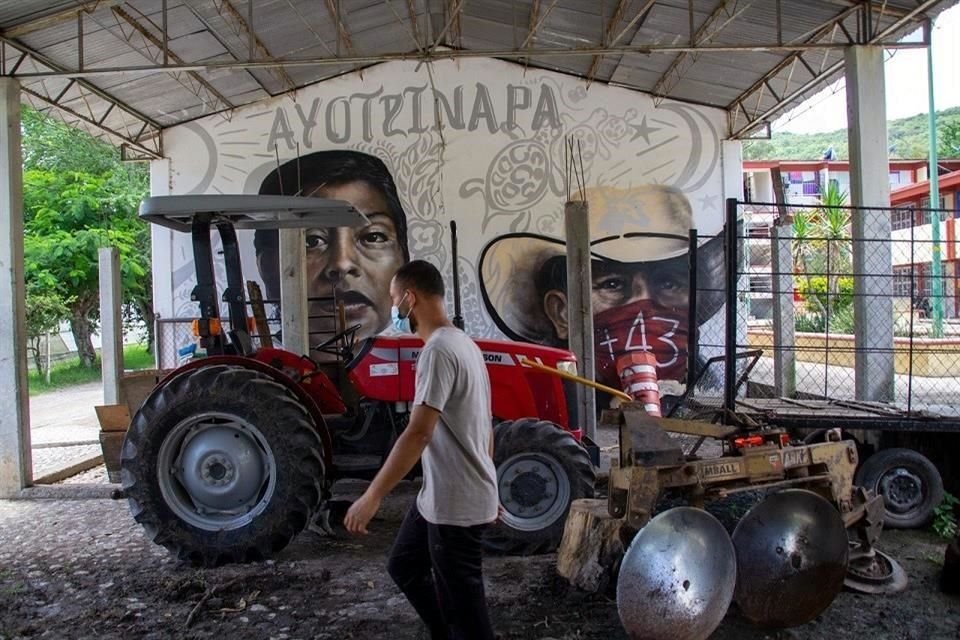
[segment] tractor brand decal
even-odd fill
[[[811,455],[809,449],[803,448],[798,448],[794,449],[786,449],[782,451],[783,466],[786,468],[791,468],[801,466],[805,466],[811,464]]]
[[[516,364],[511,354],[499,352],[483,352],[483,358],[486,364],[494,364],[510,366],[515,366]]]
[[[708,464],[701,467],[701,475],[704,479],[715,480],[734,478],[744,475],[743,466],[741,462],[737,461],[735,462],[728,462]]]
[[[377,377],[397,375],[399,371],[399,365],[395,362],[390,363],[372,364],[371,363],[369,371],[371,377]]]
[[[416,361],[420,355],[421,349],[419,348],[413,349],[408,348],[404,349],[399,349],[399,355],[400,361],[403,362]]]
[[[504,352],[482,352],[485,363],[512,366],[516,365],[512,355]],[[416,361],[419,357],[422,348],[401,348],[399,351],[399,362],[405,362]],[[373,354],[383,360],[390,360],[395,361],[395,356],[396,352],[386,349],[374,349]],[[381,352],[392,354],[388,357],[381,357]]]

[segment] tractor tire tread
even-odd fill
[[[925,493],[922,504],[911,511],[901,514],[886,510],[884,520],[884,528],[895,529],[907,529],[923,527],[932,520],[936,507],[940,505],[944,497],[944,488],[942,478],[938,470],[927,457],[916,451],[904,448],[891,448],[881,450],[866,459],[856,471],[855,484],[879,493],[879,482],[886,471],[896,467],[907,467],[919,476],[925,487]]]
[[[313,518],[321,501],[324,475],[323,446],[309,413],[288,389],[260,372],[240,366],[210,365],[181,373],[153,391],[133,419],[121,452],[121,482],[135,520],[142,525],[152,541],[165,547],[182,562],[206,567],[263,560],[284,548]],[[195,407],[213,406],[227,398],[227,407],[247,409],[255,402],[271,414],[274,433],[267,435],[276,458],[278,482],[270,505],[250,523],[233,530],[214,532],[198,529],[178,518],[164,501],[157,480],[157,454],[163,440],[176,423],[171,417]]]
[[[517,420],[498,422],[494,428],[494,455],[495,464],[521,452],[537,452],[554,457],[566,471],[570,484],[570,501],[582,498],[593,498],[596,478],[596,472],[585,449],[571,434],[552,422],[531,418],[522,418]],[[496,553],[514,555],[535,555],[555,551],[561,542],[566,516],[566,511],[563,517],[545,529],[538,531],[519,531],[499,522],[488,528],[484,541],[486,549]]]

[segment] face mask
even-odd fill
[[[405,314],[400,314],[399,305],[394,305],[391,309],[391,318],[394,328],[401,333],[413,333],[409,316],[411,309]],[[400,304],[406,299],[407,295],[406,292],[401,299]]]
[[[621,385],[621,370],[629,359],[622,357],[633,352],[646,352],[654,356],[657,380],[675,380],[684,384],[686,380],[688,336],[686,310],[665,307],[648,300],[642,300],[602,312],[594,317],[596,376],[598,382],[619,389]]]

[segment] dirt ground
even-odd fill
[[[368,537],[334,539],[306,531],[274,561],[204,571],[178,565],[165,550],[148,542],[123,502],[106,499],[59,499],[0,501],[0,638],[175,638],[378,639],[405,640],[426,637],[414,613],[385,574],[385,556],[405,510],[417,488],[405,483],[385,504]],[[825,613],[807,625],[784,632],[765,632],[752,628],[732,610],[713,637],[720,640],[780,638],[817,639],[925,639],[960,638],[960,598],[943,596],[935,587],[945,544],[925,532],[884,532],[882,547],[902,562],[912,581],[906,593],[885,597],[842,593]],[[495,626],[503,639],[581,639],[614,640],[626,638],[618,619],[615,602],[607,597],[576,592],[554,574],[554,554],[529,558],[488,558],[485,567],[489,601]],[[341,496],[349,498],[363,488],[360,483],[340,487]]]

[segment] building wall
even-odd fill
[[[452,269],[448,225],[454,219],[458,225],[464,314],[469,332],[479,336],[525,335],[509,308],[512,288],[529,287],[530,275],[520,263],[545,246],[563,251],[565,199],[581,189],[576,177],[567,177],[567,141],[573,141],[573,164],[582,168],[590,202],[593,239],[615,237],[617,258],[633,263],[653,263],[677,254],[672,241],[634,237],[645,232],[677,232],[695,226],[703,235],[721,232],[724,202],[721,147],[725,118],[720,110],[666,101],[656,105],[648,95],[600,84],[587,85],[579,79],[504,62],[478,59],[434,63],[431,67],[394,61],[308,87],[291,94],[237,110],[228,116],[216,115],[165,130],[163,145],[170,162],[158,162],[154,169],[154,191],[175,194],[212,193],[257,193],[266,176],[279,165],[327,149],[353,150],[380,158],[391,173],[405,214],[410,257],[428,259],[449,278]],[[197,306],[189,300],[194,278],[189,238],[185,233],[155,234],[154,253],[169,261],[169,274],[156,289],[157,305],[169,316],[196,316]],[[644,194],[673,187],[689,205],[692,214],[673,219]],[[241,236],[246,279],[261,279],[250,233]],[[481,271],[481,255],[497,257]],[[296,193],[295,185],[287,183],[284,192]]]

